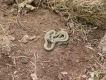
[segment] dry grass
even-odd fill
[[[4,25],[0,24],[0,48],[2,52],[6,50],[6,51],[10,51],[11,49],[10,45],[10,41],[7,36],[8,34],[8,27],[9,29],[8,25]]]
[[[66,17],[68,20],[69,22],[72,18],[73,21],[74,19],[74,21],[79,23],[79,22],[85,25],[88,25],[100,27],[104,28],[106,23],[106,16],[105,18],[106,14],[106,7],[105,3],[106,4],[105,0],[47,0],[43,2],[46,3],[49,8],[53,10],[51,11],[53,11],[61,15],[62,16]]]

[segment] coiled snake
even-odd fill
[[[55,30],[51,30],[47,32],[44,37],[45,42],[44,45],[45,50],[49,51],[53,49],[56,43],[60,42],[64,42],[68,40],[69,37],[67,32],[63,30],[59,31],[61,32],[56,32]],[[50,44],[51,44],[49,48],[48,45]]]

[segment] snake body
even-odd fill
[[[59,31],[61,32],[56,32],[55,30],[51,30],[47,32],[44,37],[45,42],[44,45],[45,50],[49,51],[53,49],[56,43],[60,42],[64,42],[68,40],[69,37],[67,32],[63,30]],[[51,44],[51,46],[49,48],[48,45]]]

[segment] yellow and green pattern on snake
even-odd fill
[[[55,30],[51,30],[47,32],[44,37],[45,42],[44,45],[45,50],[49,51],[53,49],[56,43],[60,42],[64,42],[68,40],[69,36],[67,32],[63,30],[61,30],[61,31],[56,33],[56,31]],[[50,42],[51,44],[51,46],[49,48],[48,46]]]

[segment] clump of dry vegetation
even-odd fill
[[[61,15],[62,16],[66,17],[68,20],[68,21],[73,20],[76,22],[80,22],[81,24],[94,26],[102,28],[105,28],[106,26],[105,27],[106,23],[106,16],[105,18],[106,14],[106,4],[105,0],[48,0],[43,2],[48,4],[46,5],[55,12]]]
[[[53,11],[61,15],[62,16],[66,17],[69,20],[67,21],[74,20],[75,22],[79,22],[85,25],[89,25],[98,27],[102,28],[106,28],[106,16],[105,18],[106,14],[106,1],[104,0],[18,0],[18,2],[27,1],[32,1],[34,2],[36,7],[38,7],[43,4],[46,4],[46,7],[50,8]],[[16,0],[8,0],[6,1],[11,2],[11,4],[15,1],[16,3]]]
[[[46,7],[66,18],[67,18],[68,21],[73,20],[74,22],[79,23],[79,22],[84,25],[90,26],[94,26],[102,28],[105,28],[106,30],[106,16],[105,18],[106,14],[106,1],[104,0],[18,0],[19,3],[25,1],[33,1],[35,7],[37,7],[37,10],[40,5],[41,5],[45,6],[43,5],[46,5]],[[18,1],[16,0],[3,0],[8,2],[6,2],[6,3],[10,2],[9,3],[13,4],[11,3]]]

